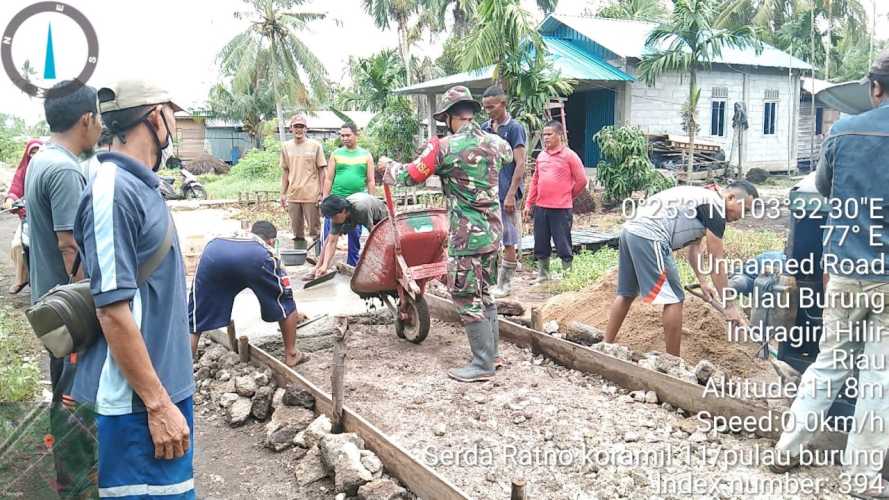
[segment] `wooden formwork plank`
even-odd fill
[[[766,405],[730,397],[704,397],[704,387],[611,356],[521,325],[505,319],[499,318],[500,338],[520,347],[530,348],[535,354],[544,355],[563,366],[587,373],[599,375],[629,390],[651,390],[656,391],[660,400],[692,413],[705,411],[714,416],[754,419],[758,422],[771,421],[771,430],[757,427],[755,434],[761,437],[776,439],[780,436],[780,412],[771,412]],[[426,293],[426,300],[431,315],[441,321],[458,322],[459,317],[452,301]],[[841,432],[821,432],[810,445],[817,449],[832,450],[841,449],[845,446],[846,434]],[[889,456],[884,468],[889,475]]]
[[[629,390],[651,390],[657,392],[660,400],[693,413],[706,411],[715,416],[769,418],[768,407],[733,398],[716,398],[703,396],[704,387],[658,372],[637,365],[568,341],[560,339],[501,318],[499,322],[500,338],[521,347],[530,348],[534,353],[544,355],[563,366],[580,371],[599,375]],[[431,314],[444,321],[458,321],[458,317],[452,302],[432,295],[425,295]],[[777,437],[776,433],[762,432],[763,437]]]
[[[470,498],[455,486],[424,464],[416,460],[405,450],[388,439],[386,435],[372,424],[344,405],[342,423],[345,431],[358,434],[365,442],[366,447],[376,454],[389,472],[400,480],[413,492],[423,498],[449,500],[465,500]],[[331,397],[284,363],[260,348],[250,345],[250,362],[258,366],[270,368],[280,387],[293,382],[301,386],[315,397],[316,411],[329,417],[333,417],[333,403]]]

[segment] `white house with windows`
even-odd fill
[[[642,58],[653,50],[644,43],[656,24],[645,22],[554,14],[547,17],[538,28],[547,47],[548,57],[561,74],[577,81],[574,93],[567,98],[566,109],[569,143],[580,155],[587,167],[595,167],[599,159],[598,147],[592,140],[593,135],[605,125],[639,125],[646,133],[683,135],[681,111],[688,98],[688,76],[675,73],[662,75],[651,87],[638,78],[638,67]],[[737,165],[739,151],[745,169],[757,167],[773,171],[796,170],[800,103],[800,76],[811,69],[808,63],[764,43],[761,53],[753,49],[725,49],[712,65],[698,70],[698,85],[702,90],[697,110],[700,139],[721,146]],[[475,92],[482,92],[491,82],[491,67],[441,78],[399,89],[400,93],[426,96],[430,100],[452,85],[463,84]],[[748,125],[739,148],[732,122],[734,104],[745,103]]]

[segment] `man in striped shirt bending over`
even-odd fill
[[[625,223],[620,234],[617,295],[610,309],[604,342],[614,341],[633,301],[641,295],[644,303],[664,305],[663,318],[666,352],[680,357],[683,292],[677,268],[673,258],[673,251],[688,247],[687,258],[704,294],[720,303],[728,284],[724,266],[718,265],[724,258],[723,240],[726,224],[741,219],[759,193],[750,182],[742,180],[733,182],[721,192],[701,187],[681,186],[668,189],[646,199],[638,208],[634,217]],[[706,283],[702,265],[704,238],[712,261],[710,277],[716,289]],[[744,323],[743,317],[735,305],[727,304],[725,311],[727,321]]]

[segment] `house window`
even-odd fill
[[[763,134],[766,135],[772,135],[776,134],[776,126],[777,102],[766,102],[764,111]]]
[[[820,136],[823,132],[823,114],[824,108],[820,107],[817,107],[815,117],[815,134]]]
[[[711,107],[711,136],[725,137],[725,118],[726,116],[725,111],[726,101],[713,101]]]

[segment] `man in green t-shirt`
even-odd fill
[[[322,200],[330,195],[334,195],[344,198],[359,192],[365,192],[375,197],[374,159],[370,153],[357,145],[358,135],[357,128],[354,124],[348,123],[341,126],[340,137],[343,146],[335,150],[329,158]],[[360,252],[360,246],[361,226],[356,226],[348,235],[348,254],[347,263],[352,266],[356,265]],[[323,230],[322,241],[326,241],[331,229],[331,221],[330,217],[325,217]]]

